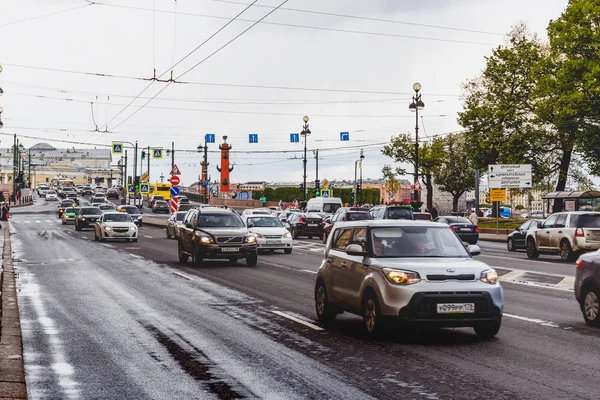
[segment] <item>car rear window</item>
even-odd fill
[[[450,223],[456,223],[467,224],[471,224],[470,220],[466,219],[468,218],[458,217],[445,217],[449,224]]]
[[[341,206],[341,204],[337,203],[324,203],[323,206],[323,212],[330,213],[335,213]]]
[[[347,221],[370,220],[373,219],[371,215],[368,213],[348,213],[347,216]]]
[[[406,208],[392,207],[387,209],[387,218],[390,219],[407,219],[412,220],[413,218],[413,214],[411,210]]]
[[[576,223],[576,227],[587,228],[600,228],[600,214],[583,214],[581,215],[577,215]]]

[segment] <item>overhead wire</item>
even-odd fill
[[[7,26],[14,25],[19,23],[26,22],[43,18],[63,13],[77,9],[90,6],[93,4],[84,4],[72,7],[49,13],[23,19],[2,24],[0,24],[0,29]]]

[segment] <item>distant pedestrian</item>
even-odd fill
[[[479,218],[476,213],[474,208],[472,211],[470,215],[469,214],[469,219],[472,224],[477,225],[478,225]]]
[[[279,206],[282,210],[284,206],[284,204],[282,200],[281,200],[280,199]]]
[[[10,208],[7,202],[4,202],[0,210],[0,220],[3,221],[8,221],[9,216],[9,212]]]
[[[267,199],[264,194],[261,198],[263,208],[264,207],[266,207],[267,203]]]

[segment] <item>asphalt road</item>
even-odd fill
[[[504,283],[506,305],[502,328],[497,338],[483,342],[469,329],[447,329],[407,334],[400,332],[375,341],[365,338],[361,318],[343,314],[329,330],[320,330],[315,321],[313,293],[315,275],[324,247],[318,240],[297,240],[292,255],[274,254],[260,255],[258,267],[250,268],[241,263],[209,262],[203,269],[177,263],[176,241],[166,239],[164,230],[144,226],[137,243],[94,243],[92,231],[76,232],[72,226],[63,226],[53,213],[57,204],[43,204],[12,211],[11,228],[23,331],[25,368],[30,398],[351,398],[500,399],[507,398],[598,399],[600,391],[596,382],[600,362],[595,354],[600,342],[600,331],[586,327],[570,289],[548,282],[549,288],[535,283],[572,278],[574,266],[550,255],[541,260],[528,260],[523,253],[508,253],[501,243],[481,242],[482,254],[479,259],[514,276],[515,268],[532,276],[531,282]]]

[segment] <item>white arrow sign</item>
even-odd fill
[[[532,188],[532,169],[531,164],[497,164],[488,166],[488,188]]]

